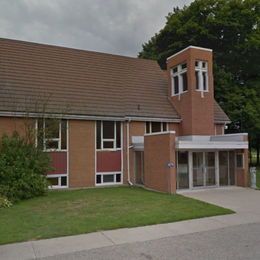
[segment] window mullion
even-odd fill
[[[116,129],[117,131],[116,126],[116,121],[114,121],[114,138],[113,145],[113,149],[116,149],[116,136],[117,138],[116,134],[117,135],[116,131],[117,133]]]
[[[103,121],[101,121],[101,150],[103,150]]]
[[[46,139],[45,126],[45,119],[43,119],[43,147],[45,151],[46,149]]]
[[[59,141],[58,145],[60,151],[61,149],[61,119],[59,122],[59,140],[58,143]]]

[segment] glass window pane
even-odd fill
[[[185,63],[181,65],[182,70],[183,69],[187,68],[187,64]]]
[[[237,166],[236,164],[237,168],[243,168],[243,155],[241,154],[237,154],[236,159],[237,164],[236,162]]]
[[[175,67],[173,69],[173,73],[177,73],[178,69],[179,68]]]
[[[207,89],[207,79],[206,72],[202,72],[203,87],[203,90],[206,91]]]
[[[195,71],[196,85],[196,89],[199,90],[199,72],[197,71]]]
[[[187,91],[188,90],[187,77],[187,73],[186,72],[182,74],[183,89],[183,91]]]
[[[209,167],[215,167],[215,153],[213,152],[207,152],[206,155],[206,165]]]
[[[43,150],[43,119],[38,119],[38,123],[37,134],[37,147],[42,150]]]
[[[114,180],[114,174],[111,174],[107,175],[103,175],[103,183],[111,183],[112,182],[113,184]]]
[[[220,151],[219,154],[219,179],[220,185],[228,185],[228,152],[226,151]]]
[[[195,67],[198,67],[199,66],[199,62],[197,61],[195,61]]]
[[[153,122],[151,123],[152,127],[152,133],[157,132],[161,132],[161,122]]]
[[[103,138],[106,139],[114,139],[114,121],[103,121]]]
[[[204,181],[203,164],[203,153],[201,152],[193,152],[193,185],[194,187],[198,186],[202,186],[204,185]]]
[[[163,130],[164,132],[167,131],[167,123],[165,122],[161,123],[163,124]]]
[[[113,149],[114,147],[114,142],[112,141],[103,141],[103,148],[109,149]]]
[[[62,120],[61,123],[61,149],[62,149],[66,150],[67,148],[67,120]]]
[[[150,133],[150,122],[146,122],[146,133]]]
[[[58,149],[59,147],[58,143],[59,144],[60,143],[56,140],[45,140],[45,145],[46,149]]]
[[[101,183],[101,175],[96,175],[96,183],[99,184]]]
[[[121,174],[116,174],[116,182],[119,183],[121,182]]]
[[[60,178],[57,177],[55,178],[47,178],[48,181],[51,186],[58,186],[59,184],[59,180],[58,179]]]
[[[67,186],[67,178],[68,177],[65,176],[61,177],[61,186]]]
[[[101,149],[101,121],[96,121],[96,147],[97,149]]]
[[[116,122],[116,146],[117,148],[121,148],[121,122]]]
[[[179,92],[179,85],[178,76],[175,76],[174,79],[174,94],[178,94]]]
[[[60,121],[56,119],[45,119],[45,138],[59,138],[59,131]]]

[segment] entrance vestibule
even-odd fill
[[[214,187],[230,185],[235,185],[235,151],[212,151],[177,151],[177,189],[188,189],[208,187]]]

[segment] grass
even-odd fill
[[[260,166],[258,169],[257,167],[256,180],[256,185],[259,190],[260,188]]]
[[[22,241],[34,240],[62,236],[79,234],[103,230],[108,230],[126,227],[132,227],[177,221],[197,218],[234,213],[230,210],[179,195],[169,195],[145,190],[141,188],[131,187],[119,187],[117,188],[107,188],[91,189],[68,191],[55,191],[49,192],[47,196],[32,199],[15,204],[12,208],[0,209],[0,244]]]

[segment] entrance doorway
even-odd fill
[[[135,154],[135,180],[136,184],[140,184],[143,185],[144,183],[144,152],[140,151],[136,151]]]
[[[231,185],[235,185],[235,152],[233,151],[220,151],[219,154],[219,184],[222,186]]]
[[[212,186],[216,185],[215,154],[215,152],[193,152],[192,154],[193,168],[192,166],[193,178],[193,187],[201,187]]]

